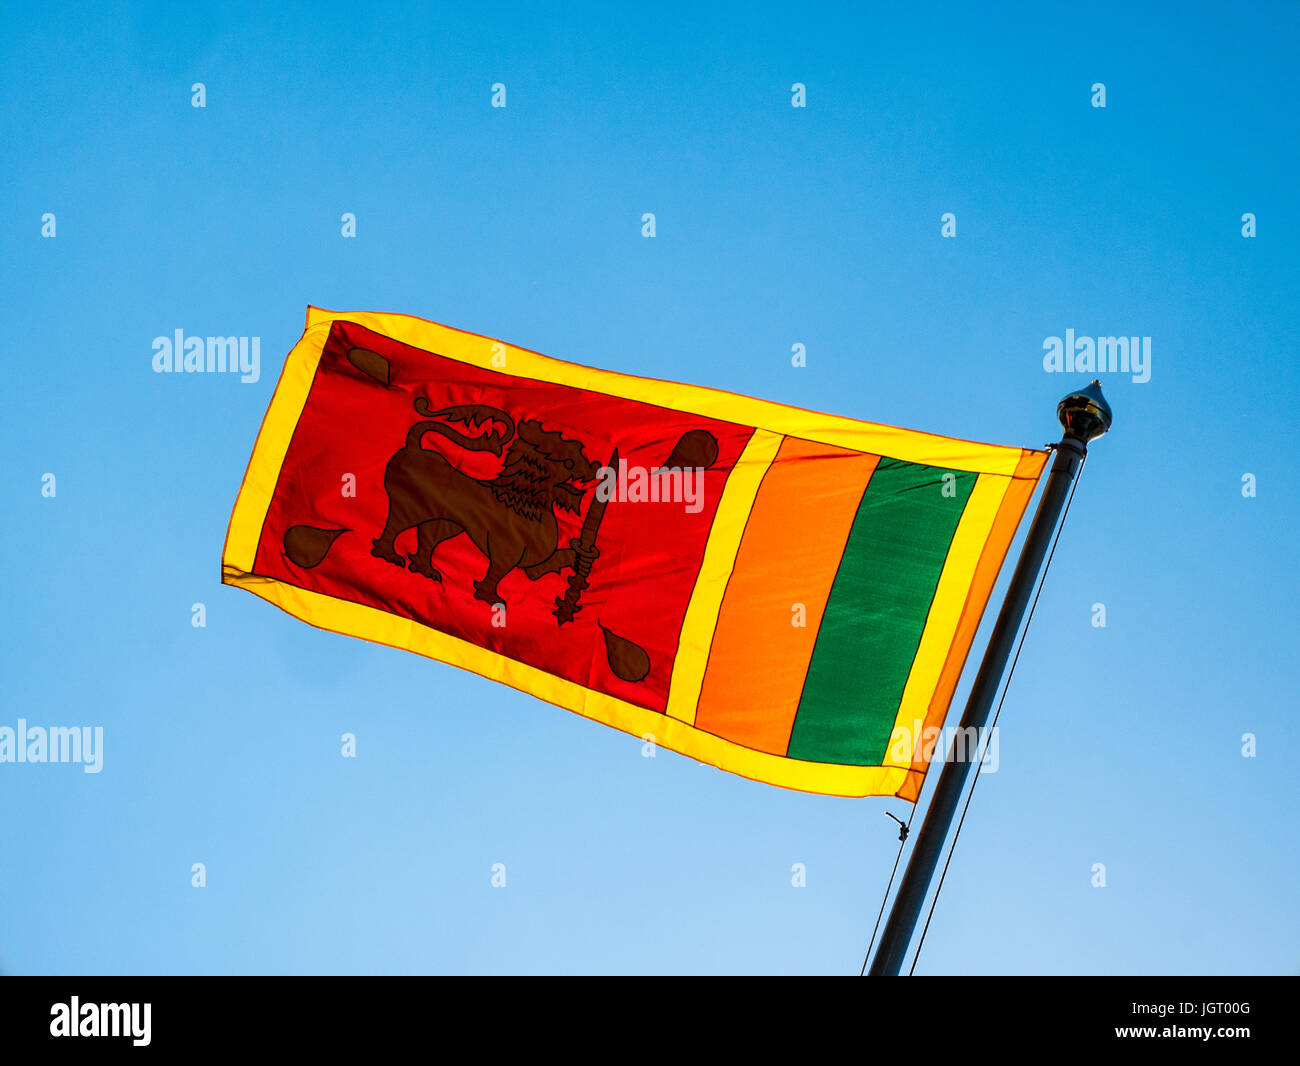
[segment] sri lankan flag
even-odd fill
[[[303,336],[287,358],[235,503],[223,555],[223,578],[315,626],[401,648],[466,669],[724,770],[787,788],[846,796],[891,795],[915,801],[926,767],[925,729],[941,725],[1001,564],[1045,463],[1046,452],[974,443],[817,413],[713,390],[588,368],[417,318],[394,314],[334,313],[310,308]]]

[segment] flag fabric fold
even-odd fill
[[[930,757],[928,738],[941,725],[998,573],[1045,464],[1046,451],[980,444],[812,412],[716,390],[625,375],[563,362],[485,337],[404,315],[310,310],[304,334],[286,361],[236,500],[223,553],[223,582],[246,589],[312,625],[400,648],[463,668],[724,770],[786,788],[845,796],[892,795],[915,802]]]

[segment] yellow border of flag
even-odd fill
[[[240,487],[223,548],[222,583],[246,589],[315,627],[410,651],[474,672],[639,737],[652,734],[657,745],[742,776],[796,790],[845,796],[892,795],[915,801],[926,762],[910,741],[924,728],[942,723],[999,568],[1045,464],[1047,452],[976,443],[819,413],[703,387],[632,376],[574,364],[409,315],[370,312],[340,313],[308,308],[305,332],[287,357]],[[353,322],[405,344],[481,368],[602,393],[757,428],[728,479],[683,624],[665,714],[649,710],[564,679],[399,616],[252,574],[258,542],[279,474],[332,325],[337,320]],[[707,664],[710,640],[749,510],[784,435],[900,460],[979,474],[946,559],[894,726],[901,739],[882,766],[852,766],[799,760],[750,749],[692,726]]]

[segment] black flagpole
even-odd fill
[[[1066,499],[1090,441],[1104,434],[1111,426],[1112,416],[1097,379],[1088,386],[1063,398],[1056,411],[1065,434],[1055,450],[1055,458],[973,686],[940,776],[869,970],[869,976],[898,976],[967,779],[971,759],[957,756],[957,743],[965,736],[980,736],[1000,684],[1012,647]],[[973,746],[962,744],[967,757]]]

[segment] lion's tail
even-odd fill
[[[489,432],[483,436],[469,437],[441,421],[421,421],[410,428],[406,440],[407,447],[419,448],[424,433],[432,431],[447,437],[468,450],[477,451],[489,451],[498,456],[502,454],[503,444],[513,437],[515,430],[514,420],[503,411],[489,406],[476,404],[452,406],[432,412],[425,397],[418,397],[414,402],[415,411],[429,419],[445,419],[451,422],[459,422],[476,428],[486,422],[490,423]],[[499,424],[504,424],[504,433],[498,433]]]

